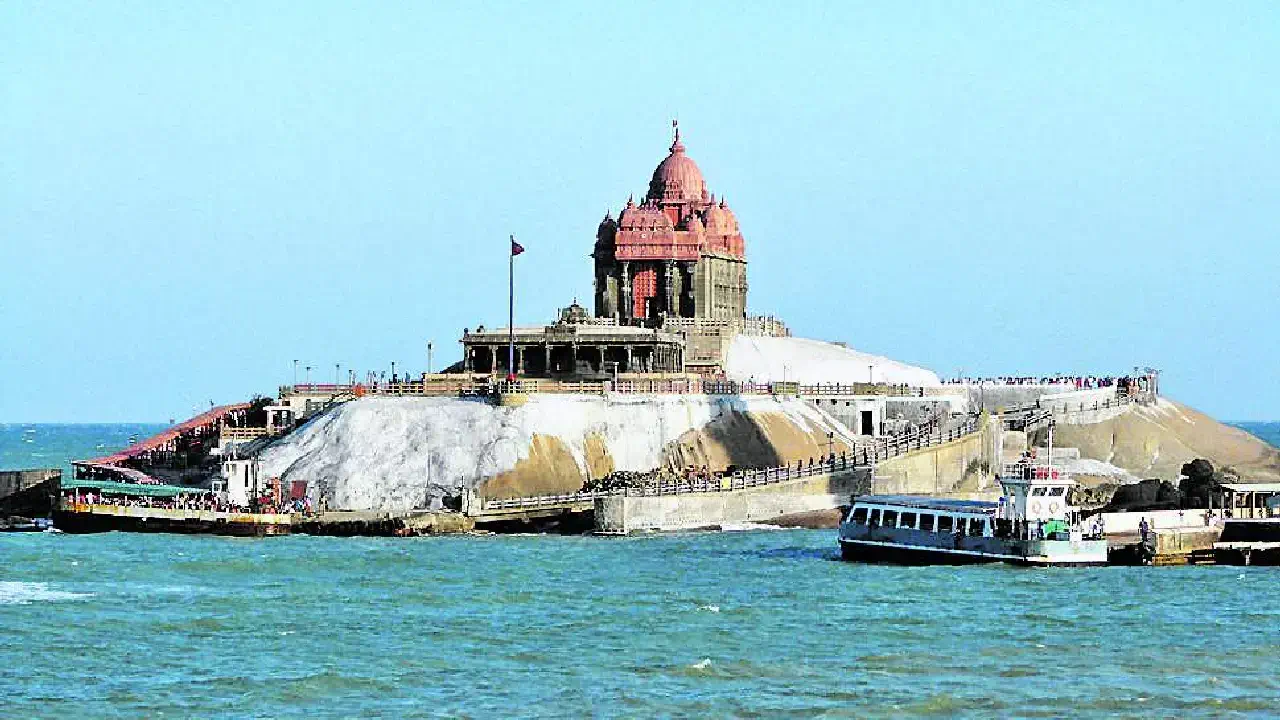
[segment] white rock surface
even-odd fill
[[[732,341],[726,360],[726,373],[732,380],[766,382],[790,380],[804,384],[823,383],[849,383],[873,381],[916,386],[937,386],[941,384],[937,375],[932,371],[824,341],[790,337],[756,337],[739,335]]]
[[[1121,484],[1129,484],[1139,482],[1139,478],[1122,468],[1100,460],[1085,458],[1075,458],[1061,463],[1066,470],[1074,475],[1084,475],[1110,478]]]
[[[557,437],[569,449],[581,469],[586,469],[585,446],[589,434],[600,434],[618,470],[644,471],[660,466],[667,443],[729,411],[785,414],[801,428],[819,428],[847,438],[847,431],[804,401],[766,396],[642,395],[612,396],[536,395],[520,408],[497,407],[481,401],[452,398],[363,398],[338,407],[266,449],[260,457],[262,476],[308,481],[314,495],[319,486],[327,487],[330,508],[361,510],[405,510],[424,506],[427,496],[440,494],[443,489],[474,488],[487,478],[514,468],[529,452],[534,434]]]

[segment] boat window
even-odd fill
[[[1053,487],[1049,489],[1049,496],[1055,497],[1062,496],[1065,492],[1066,487]]]
[[[1046,495],[1048,488],[1042,487],[1036,487],[1032,489],[1032,496],[1042,496]]]
[[[935,515],[928,513],[921,513],[920,518],[920,529],[929,532],[933,532],[935,524]]]
[[[941,515],[938,517],[937,528],[937,532],[942,533],[950,533],[953,529],[953,517],[948,515]]]
[[[881,524],[881,510],[877,508],[872,510],[870,517],[869,525],[873,526],[877,526]]]
[[[854,524],[865,525],[868,517],[868,509],[865,507],[859,507],[854,509],[851,520]]]
[[[892,528],[897,527],[898,511],[886,510],[883,515],[884,525],[886,527]]]
[[[916,513],[901,512],[899,527],[915,529],[916,521],[917,518]]]
[[[974,518],[969,520],[968,535],[977,537],[984,535],[984,527],[985,521],[982,519]]]

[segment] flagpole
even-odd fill
[[[515,244],[514,235],[510,235],[509,256],[509,331],[508,378],[515,378],[514,353],[514,282],[513,278],[514,270],[514,252]]]

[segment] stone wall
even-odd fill
[[[999,459],[1002,455],[1004,435],[998,419],[989,417],[982,431],[945,444],[916,451],[880,462],[875,469],[874,492],[878,494],[918,494],[941,495],[959,493],[999,492],[993,473],[999,470]]]
[[[52,479],[61,479],[62,469],[47,469],[7,470],[0,471],[0,499],[35,486]]]

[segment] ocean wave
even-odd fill
[[[730,523],[720,524],[719,529],[723,532],[741,532],[765,530],[782,530],[789,529],[782,526],[764,523],[755,523],[748,522],[738,524]]]
[[[47,583],[35,582],[0,581],[0,605],[6,605],[13,604],[24,605],[36,602],[51,602],[83,599],[93,597],[93,593],[80,593],[50,589]]]

